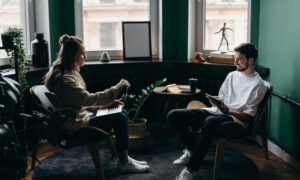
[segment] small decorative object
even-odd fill
[[[221,32],[222,32],[222,36],[220,44],[218,48],[218,51],[220,51],[220,48],[222,44],[223,40],[224,39],[225,39],[227,47],[227,50],[229,50],[228,40],[227,40],[225,32],[227,31],[225,30],[229,30],[234,31],[230,28],[227,28],[226,26],[226,22],[224,22],[223,27],[218,31],[213,34],[217,34]]]
[[[44,41],[44,34],[42,33],[35,33],[35,35],[36,39],[31,42],[32,52],[32,62],[33,66],[38,67],[48,67],[49,65],[49,58],[48,47],[48,43],[45,39]]]
[[[194,63],[200,63],[205,61],[205,59],[203,57],[203,53],[201,52],[195,52],[195,56],[193,60],[191,61]]]
[[[109,52],[103,52],[100,58],[100,61],[105,62],[109,62],[111,58],[110,57],[108,53]]]
[[[190,78],[189,81],[190,88],[190,92],[193,93],[196,91],[198,79],[194,78]]]

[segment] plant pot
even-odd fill
[[[148,142],[148,138],[149,134],[147,128],[147,119],[143,118],[138,118],[136,123],[134,124],[129,124],[129,130],[130,150],[138,150],[146,147]]]
[[[1,34],[2,44],[4,49],[12,49],[14,45],[13,38],[12,36],[4,34]]]

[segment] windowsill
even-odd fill
[[[210,63],[206,62],[202,63],[195,63],[183,61],[163,61],[160,59],[155,59],[151,61],[145,60],[131,60],[127,61],[119,60],[114,60],[107,62],[102,62],[98,60],[93,60],[85,61],[85,65],[82,69],[87,69],[90,67],[95,67],[99,66],[99,68],[109,66],[109,67],[114,66],[114,65],[119,67],[120,66],[124,65],[124,68],[130,67],[139,68],[150,67],[146,65],[149,64],[153,64],[156,69],[156,67],[158,68],[165,65],[169,66],[170,65],[175,67],[179,66],[183,68],[203,67],[212,68],[218,68],[216,69],[222,68],[234,70],[235,65],[227,64]],[[34,67],[30,65],[27,76],[32,77],[37,77],[44,76],[49,69],[49,67]],[[255,65],[255,70],[261,74],[261,76],[267,76],[269,73],[269,68],[263,67],[264,66]],[[5,76],[13,76],[15,75],[15,71],[12,67],[9,71],[1,73]],[[143,66],[143,64],[145,65],[147,66]]]

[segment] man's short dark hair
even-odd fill
[[[244,55],[245,55],[245,56],[248,60],[253,57],[254,59],[254,63],[256,59],[258,54],[258,50],[257,49],[253,44],[249,43],[243,43],[238,46],[234,48],[234,51],[238,52]]]

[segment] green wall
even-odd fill
[[[49,15],[50,37],[51,55],[52,62],[56,59],[59,48],[58,39],[59,41],[60,36],[64,34],[75,35],[75,23],[74,4],[74,0],[48,0],[49,6]]]
[[[259,48],[258,64],[270,68],[270,75],[267,79],[274,85],[274,91],[283,95],[287,95],[296,102],[300,102],[300,92],[299,94],[300,85],[300,23],[299,19],[300,15],[300,0],[289,0],[285,1],[281,0],[260,0],[259,27],[259,36],[258,40]],[[297,159],[300,160],[300,144],[298,139],[300,136],[300,108],[285,101],[273,95],[271,99],[269,126],[269,134],[281,144],[286,147],[291,154]]]

